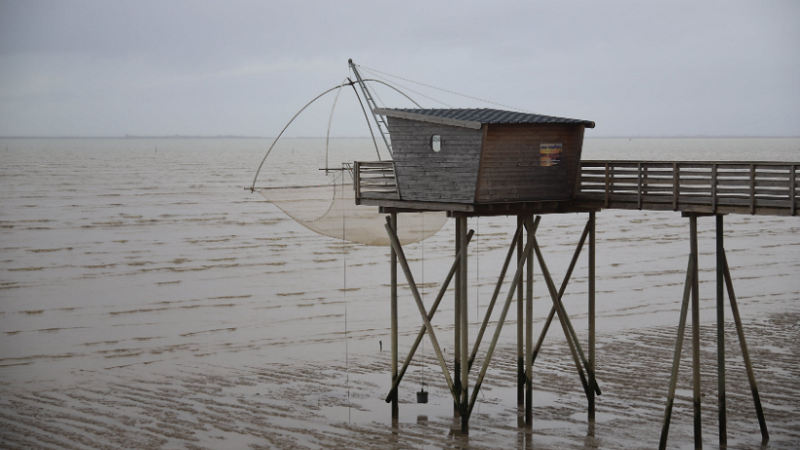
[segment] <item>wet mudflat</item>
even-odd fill
[[[393,428],[388,405],[383,400],[389,388],[388,248],[348,245],[307,231],[257,195],[242,191],[265,143],[255,140],[138,140],[36,141],[12,141],[1,170],[0,271],[0,447],[7,448],[591,448],[655,448],[660,435],[689,246],[687,220],[674,213],[601,211],[597,220],[597,375],[603,395],[597,398],[597,420],[593,428],[587,423],[585,398],[560,329],[552,326],[534,369],[534,423],[532,429],[520,428],[516,397],[515,319],[513,307],[473,414],[469,436],[462,435],[429,341],[421,348],[401,388],[400,422]],[[726,248],[771,438],[768,448],[796,448],[800,438],[800,251],[800,222],[795,218],[727,216]],[[716,449],[716,384],[715,267],[713,219],[700,219],[700,247],[704,442]],[[502,217],[469,221],[476,234],[470,258],[470,340],[487,306],[516,220]],[[728,448],[760,448],[761,439],[732,318],[727,312]],[[407,246],[407,254],[429,305],[452,260],[452,222],[425,242]],[[545,216],[537,233],[550,269],[557,281],[563,275],[586,219],[580,215]],[[669,448],[692,448],[690,340],[686,335]],[[583,343],[586,335],[586,260],[583,254],[564,299]],[[421,323],[408,288],[401,289],[400,355],[405,356]],[[445,301],[433,322],[446,355],[452,347],[452,304]],[[551,304],[539,274],[534,287],[537,337]],[[423,381],[429,383],[430,403],[416,405],[414,393]]]

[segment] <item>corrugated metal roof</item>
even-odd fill
[[[464,122],[471,122],[483,124],[512,124],[521,123],[554,124],[558,123],[575,124],[582,124],[588,128],[594,128],[595,123],[591,121],[527,113],[508,111],[484,108],[478,109],[406,109],[392,108],[376,110],[379,114],[393,116],[392,112],[398,112],[397,116],[408,118],[415,116],[424,121],[428,118],[434,118]]]

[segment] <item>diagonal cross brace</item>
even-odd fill
[[[397,377],[390,391],[385,400],[387,404],[391,401],[409,365],[425,334],[426,326],[423,325],[420,330],[413,345],[412,346],[402,368],[399,372]],[[465,249],[461,249],[455,258],[455,260],[447,276],[442,285],[436,298],[427,315],[428,319],[432,320],[447,289],[458,268],[461,255]],[[467,236],[467,243],[468,245],[475,231],[470,230]]]
[[[513,253],[516,248],[518,242],[521,238],[523,228],[519,227],[516,232],[510,246],[490,302],[470,356],[469,359],[469,368],[471,369],[472,366],[489,321],[502,286],[510,262],[513,257]],[[534,225],[534,233],[541,217],[538,216]]]
[[[570,338],[570,332],[571,324],[567,321],[567,317],[557,292],[555,286],[535,237],[533,237],[533,241],[535,252],[545,279],[548,290],[554,305],[557,309],[559,320],[562,326],[563,331],[568,340],[569,346],[587,398],[590,397],[590,393],[588,384],[582,368],[578,353],[583,357],[583,354],[577,341],[573,342]],[[576,347],[578,351],[576,354]]]
[[[520,281],[524,267],[524,262],[533,249],[533,242],[532,240],[527,243],[523,252],[518,261],[518,266],[512,282],[492,340],[486,355],[471,396],[467,412],[467,418],[470,416],[477,398],[482,382],[485,377],[489,362],[490,362],[511,303],[516,293],[516,287]]]
[[[558,302],[561,306],[570,333],[566,337],[571,348],[573,344],[577,346],[579,355],[586,370],[590,377],[595,380],[594,389],[597,395],[603,395],[594,377],[594,374],[589,363],[585,357],[571,323],[562,302],[562,298],[565,291],[570,280],[583,246],[590,230],[591,221],[588,221],[580,238],[571,262],[558,293]],[[534,362],[542,346],[550,325],[557,311],[555,303],[551,308],[550,312],[546,320],[539,338],[533,352],[532,358]]]
[[[458,396],[454,388],[453,382],[446,364],[433,328],[424,307],[423,303],[407,261],[402,247],[396,234],[392,228],[389,217],[385,227],[403,270],[426,328],[433,347],[451,393],[458,408],[461,404]]]

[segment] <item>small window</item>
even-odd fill
[[[437,134],[431,136],[431,147],[434,152],[439,152],[441,149],[441,136]]]

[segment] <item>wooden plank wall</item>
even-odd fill
[[[397,183],[402,200],[462,203],[474,203],[481,143],[483,131],[479,130],[388,117],[388,128],[391,135]],[[430,141],[433,134],[440,134],[442,141],[441,152],[432,152]]]
[[[476,196],[477,202],[536,201],[571,199],[574,193],[576,176],[579,167],[583,138],[584,126],[572,124],[489,124],[480,166],[480,173]],[[562,164],[543,168],[540,164],[540,147],[541,143],[562,143]]]

